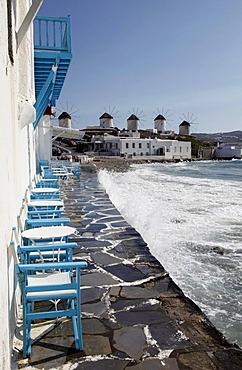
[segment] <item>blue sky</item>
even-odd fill
[[[151,128],[155,117],[163,109],[171,115],[168,128],[177,131],[183,115],[193,114],[199,124],[193,128],[199,132],[216,132],[242,129],[242,0],[57,0],[45,0],[38,15],[53,16],[63,16],[70,15],[71,21],[73,58],[57,106],[61,109],[74,105],[72,110],[78,110],[79,129],[89,125],[98,125],[100,115],[104,112],[104,108],[117,111],[116,118],[116,125],[121,128],[126,127],[126,120],[132,111],[138,111],[142,117],[141,122],[143,127]],[[78,124],[74,122],[76,129]]]

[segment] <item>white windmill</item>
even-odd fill
[[[130,116],[127,119],[127,130],[130,131],[139,131],[140,127],[140,125],[144,120],[145,115],[143,114],[143,110],[140,111],[139,108],[134,109],[133,107],[132,111],[129,111]]]
[[[166,133],[166,125],[170,123],[167,122],[172,120],[171,119],[172,114],[168,114],[170,109],[166,110],[163,107],[161,112],[158,108],[157,108],[158,115],[155,117],[154,122],[154,127],[157,131],[159,133]],[[156,112],[155,114],[157,114]]]
[[[187,112],[187,114],[183,114],[181,117],[179,117],[182,121],[180,125],[179,126],[179,135],[186,136],[190,136],[191,132],[191,127],[194,125],[198,125],[197,121],[196,123],[197,118],[193,113]]]
[[[111,110],[110,105],[108,110],[105,106],[104,109],[104,113],[99,117],[100,127],[101,128],[112,128],[115,126],[117,126],[116,123],[117,122],[121,123],[116,119],[120,116],[118,116],[119,111],[116,110],[116,107],[113,107]]]
[[[67,103],[66,101],[65,107],[61,102],[57,109],[56,110],[60,113],[58,116],[59,127],[72,128],[80,128],[80,120],[79,109],[75,109],[74,104],[69,105],[68,101]],[[74,123],[75,121],[75,125]]]

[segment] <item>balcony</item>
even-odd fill
[[[36,101],[35,105],[36,111],[36,120],[34,123],[34,128],[36,128],[48,105],[59,98],[72,57],[71,51],[70,20],[69,16],[61,18],[45,17],[41,17],[37,16],[34,21],[34,65],[35,87],[35,91]]]

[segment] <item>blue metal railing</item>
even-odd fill
[[[70,22],[70,17],[60,17],[62,18],[49,17],[37,16],[34,21],[34,47],[36,51],[41,50],[57,51],[62,52],[71,53],[71,45]]]

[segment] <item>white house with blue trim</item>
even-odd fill
[[[45,156],[45,140],[50,138],[50,119],[48,115],[44,115],[46,108],[59,97],[71,59],[70,30],[70,18],[36,18],[34,27],[34,19],[41,5],[44,0],[20,0],[0,0],[0,12],[1,16],[0,29],[0,73],[1,89],[0,110],[1,114],[0,147],[1,188],[0,197],[0,224],[1,228],[0,239],[0,308],[0,369],[9,370],[11,366],[10,361],[11,357],[12,345],[20,298],[16,281],[15,266],[17,262],[16,255],[16,244],[10,243],[13,239],[13,231],[17,224],[17,218],[20,212],[24,194],[35,174],[38,161]],[[45,27],[47,21],[57,38],[48,36],[49,28]]]

